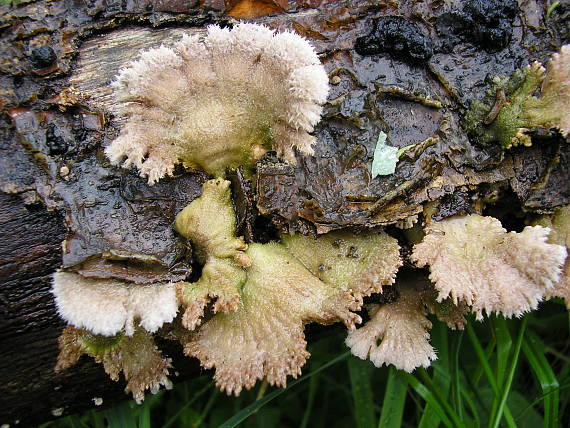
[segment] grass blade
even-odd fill
[[[486,361],[488,361],[494,353],[494,351],[496,347],[496,340],[493,336],[490,341],[487,345],[486,349],[484,352],[486,356],[485,362]],[[477,365],[475,372],[472,377],[472,381],[474,386],[477,386],[484,372],[483,368],[480,364],[478,367]]]
[[[475,401],[471,395],[469,395],[465,388],[462,388],[461,393],[465,402],[470,410],[471,414],[474,417],[473,424],[476,428],[481,426],[481,422],[479,416],[479,409],[478,409]]]
[[[544,347],[539,340],[534,334],[528,334],[522,344],[524,354],[540,384],[544,397],[544,427],[549,428],[558,427],[559,387],[559,383],[549,363],[544,354]]]
[[[119,406],[110,409],[106,411],[106,416],[109,423],[109,428],[136,428],[136,424],[133,419],[133,412],[129,405],[130,403],[127,402]]]
[[[510,364],[508,368],[507,376],[503,384],[500,397],[495,411],[492,415],[489,425],[490,428],[497,428],[499,425],[502,418],[506,402],[512,383],[522,345],[523,340],[526,329],[527,317],[524,317],[520,327]]]
[[[424,368],[418,368],[417,372],[421,378],[426,387],[429,388],[440,405],[447,414],[451,421],[454,426],[459,426],[463,427],[464,425],[456,412],[452,408],[447,401],[447,398],[443,396],[437,385],[435,385]]]
[[[348,369],[350,378],[353,402],[354,402],[354,417],[357,428],[371,428],[376,426],[373,395],[372,396],[371,378],[374,367],[370,362],[354,357],[352,357],[347,360]]]
[[[542,394],[534,400],[531,402],[516,415],[515,419],[518,420],[522,418],[526,412],[530,411],[530,410],[547,396],[555,392],[556,391],[551,391],[550,393],[546,394]],[[558,389],[558,392],[562,391],[566,389],[570,389],[570,383],[566,384],[562,384]]]
[[[454,409],[457,413],[460,420],[463,420],[463,405],[461,397],[461,391],[462,389],[460,379],[459,353],[463,336],[463,331],[452,334],[451,367],[450,365],[452,381],[451,385],[452,395],[452,400],[454,407]]]
[[[507,326],[506,321],[503,317],[494,317],[492,320],[493,329],[495,334],[497,350],[496,349],[497,365],[496,377],[498,386],[502,388],[506,376],[509,359],[512,347],[512,341],[510,333]]]
[[[524,428],[545,427],[543,415],[536,410],[529,402],[526,397],[528,395],[528,391],[520,391],[513,390],[508,399],[509,406],[515,416],[518,426]]]
[[[213,382],[210,382],[201,389],[189,400],[173,415],[169,418],[167,422],[164,424],[162,428],[167,428],[175,423],[183,412],[188,408],[203,395],[209,390],[213,387]]]
[[[307,428],[312,410],[317,389],[319,376],[315,376],[310,379],[309,384],[308,398],[300,428]]]
[[[387,384],[385,393],[378,427],[383,428],[400,427],[402,424],[404,405],[408,387],[406,381],[393,366],[390,366]]]
[[[300,383],[301,383],[331,366],[345,359],[350,355],[350,351],[348,351],[298,379],[297,379],[292,382],[285,388],[279,389],[272,392],[260,400],[258,400],[247,406],[219,426],[219,428],[231,428],[235,427],[256,412],[266,404],[272,400]]]
[[[99,412],[91,409],[90,414],[88,419],[89,425],[90,427],[95,428],[106,428],[107,426],[103,413],[104,412]]]
[[[443,424],[447,427],[452,428],[455,426],[447,415],[443,408],[440,404],[434,393],[429,389],[414,376],[408,373],[402,372],[400,375],[405,378],[408,384],[413,388],[416,393],[422,397],[424,401],[430,405],[437,414]]]
[[[138,428],[151,428],[150,415],[150,406],[146,404],[146,401],[144,402],[140,410],[140,412],[138,416]]]
[[[476,355],[491,387],[495,396],[499,396],[499,389],[497,385],[496,378],[493,373],[488,361],[487,355],[475,333],[471,324],[467,324],[466,330],[470,340],[475,350]],[[509,428],[517,428],[517,426],[508,407],[505,405],[504,411],[505,415],[505,419]]]
[[[201,425],[208,415],[218,397],[219,393],[218,389],[214,389],[202,411],[199,416],[198,420],[196,424],[197,426]]]
[[[433,383],[442,391],[442,395],[446,397],[450,388],[451,380],[449,375],[450,371],[450,356],[448,344],[448,337],[449,331],[446,324],[440,322],[436,322],[431,332],[431,337],[434,348],[438,350],[438,359],[432,363],[433,371]],[[436,428],[440,426],[440,419],[437,412],[433,408],[429,401],[425,406],[419,423],[418,428]]]
[[[79,417],[74,415],[73,415],[66,418],[65,419],[69,428],[82,428],[83,425]]]
[[[160,393],[156,395],[147,395],[145,399],[142,404],[138,406],[138,416],[137,421],[138,419],[137,428],[151,428],[151,409],[158,400],[159,402],[162,398]]]

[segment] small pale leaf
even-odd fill
[[[375,149],[372,164],[371,173],[373,179],[380,175],[389,175],[394,173],[396,165],[398,161],[398,148],[386,145],[386,140],[387,136],[384,132],[380,132]]]

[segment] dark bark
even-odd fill
[[[65,324],[56,313],[51,289],[51,273],[61,265],[61,243],[67,233],[61,216],[37,204],[26,206],[19,197],[0,193],[0,283],[1,291],[0,350],[0,416],[2,423],[19,424],[25,426],[48,420],[60,414],[71,414],[94,407],[94,397],[103,398],[103,407],[111,406],[129,398],[124,392],[125,382],[111,382],[99,364],[84,356],[75,367],[59,373],[54,371],[58,353],[57,340]],[[180,346],[162,342],[165,355],[173,358],[182,379],[198,372],[197,362],[183,357]]]
[[[57,408],[65,407],[70,412],[84,408],[94,396],[104,396],[108,399],[122,398],[121,386],[107,382],[106,376],[93,362],[85,359],[74,369],[58,375],[53,370],[58,353],[57,339],[65,324],[56,314],[51,292],[51,273],[61,265],[61,244],[66,232],[61,216],[48,212],[40,205],[25,206],[19,197],[0,193],[0,272],[2,296],[2,318],[0,330],[0,403],[2,423],[14,424],[18,420],[24,425],[49,419]]]

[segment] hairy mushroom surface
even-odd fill
[[[376,367],[390,364],[400,369],[410,372],[420,366],[427,367],[436,359],[436,354],[429,341],[432,323],[427,319],[423,301],[419,292],[412,287],[399,287],[399,297],[396,301],[381,305],[375,304],[368,307],[370,319],[362,328],[349,332],[346,343],[354,355],[362,359],[370,359]]]
[[[193,283],[181,282],[177,284],[177,291],[180,302],[185,308],[182,320],[183,325],[191,330],[200,324],[207,304],[212,301],[214,312],[230,312],[236,310],[240,299],[239,290],[246,280],[246,274],[243,268],[251,265],[251,261],[245,252],[247,246],[242,237],[236,237],[236,221],[230,193],[230,181],[215,179],[206,182],[203,186],[202,195],[193,201],[178,214],[175,221],[175,227],[182,236],[191,240],[199,260],[203,263],[202,274],[199,280]]]
[[[346,290],[350,290],[361,298],[376,293],[381,293],[383,286],[393,284],[398,270],[402,263],[399,252],[399,246],[396,240],[383,231],[355,234],[349,231],[335,231],[320,236],[315,239],[298,234],[294,235],[283,235],[280,240],[299,261],[316,276],[324,282]]]
[[[547,64],[546,72],[542,71],[544,75],[541,76],[540,97],[530,97],[526,102],[524,106],[525,117],[531,126],[548,127],[557,128],[563,136],[570,136],[570,45],[563,45],[559,53],[554,53]],[[528,69],[538,68],[538,66],[533,64]]]
[[[238,395],[243,388],[249,389],[259,380],[266,380],[273,385],[284,386],[288,376],[297,377],[308,356],[304,334],[304,324],[311,322],[326,324],[341,321],[350,329],[362,320],[354,311],[361,309],[363,298],[394,282],[396,272],[402,263],[396,239],[383,232],[355,234],[348,232],[335,232],[316,238],[301,236],[282,236],[282,242],[245,245],[242,239],[235,236],[235,217],[229,193],[229,182],[221,179],[205,182],[203,195],[194,201],[177,216],[176,229],[195,244],[197,254],[205,264],[200,279],[193,283],[178,283],[178,293],[185,310],[181,323],[187,330],[178,333],[186,354],[198,358],[204,367],[216,369],[214,377],[218,386],[229,394]],[[211,317],[202,324],[206,306],[210,300],[214,300]]]
[[[102,280],[85,278],[78,274],[61,271],[56,271],[53,276],[53,286],[52,291],[55,297],[56,304],[59,315],[71,325],[98,335],[111,336],[123,331],[128,335],[132,335],[137,325],[150,332],[156,332],[165,322],[171,322],[175,317],[178,310],[178,304],[174,284],[134,285],[115,280]]]
[[[167,378],[171,364],[171,359],[163,357],[154,343],[151,335],[142,329],[137,329],[131,337],[120,334],[113,337],[99,336],[72,326],[67,326],[60,336],[59,341],[60,352],[55,370],[59,371],[64,370],[75,364],[84,353],[92,357],[103,366],[105,371],[113,381],[119,381],[119,375],[122,371],[127,382],[125,392],[132,394],[134,399],[140,404],[144,399],[145,390],[149,389],[153,393],[157,393],[161,386],[171,389],[173,383]]]
[[[553,230],[549,237],[548,242],[562,246],[564,246],[568,252],[570,249],[570,204],[557,209],[551,216],[544,216],[539,219],[537,223]],[[562,274],[558,282],[554,283],[553,287],[547,291],[546,297],[550,299],[556,297],[564,299],[567,309],[570,309],[570,257],[567,257]]]
[[[172,47],[163,46],[143,52],[138,60],[121,70],[113,84],[118,104],[117,114],[127,118],[119,136],[105,150],[112,164],[137,167],[151,185],[166,175],[172,175],[176,163],[181,162],[187,167],[201,170],[220,177],[228,167],[250,166],[268,150],[273,150],[290,162],[295,162],[294,148],[310,155],[315,138],[309,134],[320,119],[323,104],[328,96],[328,77],[313,48],[303,37],[291,32],[276,33],[263,25],[240,23],[231,29],[209,26],[203,39],[196,35],[186,35]]]
[[[247,270],[247,279],[241,291],[240,304],[235,312],[216,314],[191,335],[184,348],[187,355],[197,357],[205,368],[216,368],[214,378],[218,386],[229,394],[238,395],[243,388],[249,389],[259,380],[265,379],[272,385],[285,386],[287,376],[297,377],[309,355],[304,337],[304,324],[311,322],[326,324],[342,321],[351,329],[361,318],[352,311],[361,308],[357,297],[328,285],[321,281],[308,270],[282,245],[276,243],[251,245],[246,252],[253,262]]]
[[[478,319],[482,319],[483,313],[500,313],[507,317],[517,316],[534,309],[559,278],[566,255],[565,247],[548,243],[547,239],[550,229],[539,226],[527,227],[520,233],[507,232],[496,218],[474,215],[468,215],[449,218],[439,222],[435,222],[426,228],[427,234],[422,242],[414,246],[412,258],[420,268],[429,264],[430,276],[438,293],[437,301],[441,301],[450,297],[455,305],[463,302],[471,307]]]

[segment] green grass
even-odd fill
[[[343,343],[345,333],[340,331],[318,341],[310,347],[312,355],[302,377],[289,381],[287,389],[267,388],[261,383],[237,397],[227,397],[214,388],[210,374],[178,385],[171,391],[164,391],[154,396],[149,395],[140,407],[130,401],[108,410],[67,417],[44,425],[44,427],[106,427],[137,428],[160,427],[302,427],[344,427],[369,428],[417,427],[424,428],[447,427],[570,427],[570,411],[568,404],[570,391],[569,314],[561,304],[549,303],[523,319],[507,320],[494,316],[481,323],[471,320],[465,332],[451,331],[435,320],[431,340],[438,353],[438,359],[429,369],[419,369],[410,374],[388,367],[376,368],[369,362],[360,360],[350,355]]]

